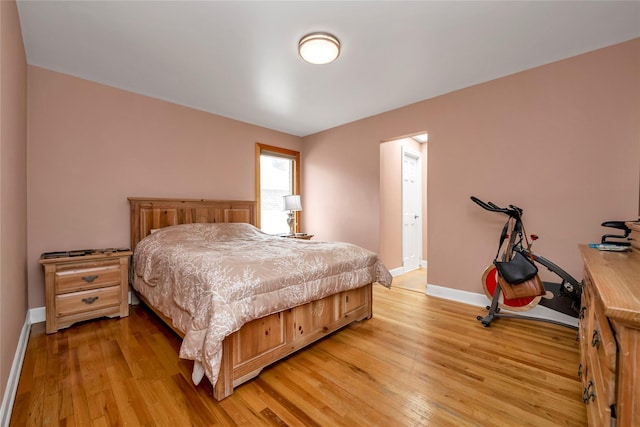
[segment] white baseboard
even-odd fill
[[[46,320],[46,311],[45,307],[37,307],[39,308],[34,308],[29,310],[29,314],[28,312],[30,324],[38,323],[47,321]]]
[[[1,407],[0,408],[0,426],[5,427],[9,425],[10,420],[19,382],[20,375],[27,346],[31,326],[30,319],[30,312],[28,312],[19,338],[18,344],[7,383],[4,393]]]
[[[482,307],[488,306],[491,302],[486,295],[477,293],[448,288],[427,283],[426,294],[472,305]],[[532,309],[525,312],[515,313],[525,315],[531,317],[551,320],[575,327],[578,327],[578,319],[564,314],[540,305],[537,305]]]
[[[449,288],[430,284],[427,284],[426,291],[426,295],[434,296],[476,306],[486,306],[489,302],[486,296],[483,294]]]
[[[399,267],[394,269],[389,270],[389,271],[393,278],[401,275],[405,272],[403,267]]]
[[[396,277],[412,270],[408,270],[401,266],[388,271],[391,273],[392,277]],[[427,266],[427,261],[425,260],[421,260],[418,267],[422,267],[426,268]]]

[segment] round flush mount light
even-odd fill
[[[301,57],[306,61],[312,64],[326,64],[335,60],[340,55],[340,42],[336,37],[328,33],[316,32],[304,36],[299,42],[298,50]]]

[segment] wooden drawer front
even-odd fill
[[[579,316],[579,329],[580,355],[581,356],[580,365],[578,372],[585,387],[588,381],[587,372],[589,369],[588,354],[591,347],[591,336],[593,328],[593,302],[594,300],[592,286],[587,272],[585,270],[584,274],[583,287],[583,291],[581,299],[581,310]]]
[[[99,288],[104,287],[119,285],[121,280],[121,266],[118,260],[105,262],[85,263],[78,265],[70,265],[62,266],[56,270],[55,276],[56,290],[56,294],[60,294]]]
[[[326,332],[326,325],[333,323],[338,319],[338,314],[337,305],[340,295],[332,295],[321,300],[312,302],[295,308],[291,310],[293,333],[293,340],[302,339],[311,334],[318,332]]]
[[[587,406],[587,412],[590,426],[609,426],[611,419],[611,408],[616,402],[615,398],[616,364],[617,345],[607,318],[605,317],[603,308],[598,298],[591,294],[588,310],[589,328],[586,340],[582,347],[582,358],[586,363],[583,380],[583,400]]]
[[[611,407],[615,402],[607,398],[607,395],[611,393],[611,389],[615,388],[615,378],[605,379],[606,375],[602,375],[604,372],[598,369],[598,360],[595,352],[590,352],[588,355],[589,360],[587,373],[583,391],[583,402],[586,404],[587,414],[589,421],[589,426],[607,426],[611,425]]]
[[[121,286],[112,286],[109,287],[72,293],[62,294],[56,296],[56,316],[59,317],[71,315],[79,313],[90,312],[98,310],[107,307],[120,305],[121,299]]]
[[[235,338],[235,352],[234,350],[235,365],[239,365],[250,361],[257,356],[267,351],[275,348],[284,345],[286,340],[284,316],[281,312],[272,315],[252,321],[244,325],[242,329],[237,332]]]
[[[610,373],[612,378],[616,371],[617,345],[611,327],[607,318],[604,313],[604,310],[598,299],[594,299],[593,310],[593,321],[590,342],[591,347],[595,349],[599,366],[602,370]]]
[[[343,305],[342,316],[346,316],[351,312],[363,307],[368,303],[369,295],[367,287],[362,287],[360,288],[343,292]]]
[[[590,345],[589,342],[592,329],[592,320],[593,316],[592,311],[593,300],[591,288],[587,279],[586,274],[585,276],[582,296],[581,299],[581,309],[579,315],[579,339],[581,344],[581,348],[586,349],[584,346]]]
[[[578,376],[583,380],[583,386],[586,382],[587,372],[589,368],[588,356],[589,350],[591,346],[590,341],[589,331],[591,331],[590,320],[592,316],[588,306],[583,306],[581,313],[581,316],[579,326],[579,336],[578,334],[580,350],[580,365],[578,369]],[[584,293],[583,295],[583,302],[584,300]]]

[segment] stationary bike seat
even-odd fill
[[[623,246],[630,246],[630,242],[626,241],[631,232],[630,228],[625,224],[625,221],[605,221],[600,225],[607,227],[623,230],[625,234],[621,235],[606,234],[602,236],[601,241],[602,244],[613,244]]]
[[[628,228],[625,223],[625,221],[606,221],[601,224],[602,226],[624,230],[628,230]]]

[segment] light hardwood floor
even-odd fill
[[[393,287],[425,293],[427,284],[427,267],[420,267],[420,268],[412,270],[394,278]]]
[[[538,322],[499,319],[486,329],[474,318],[485,310],[397,288],[389,290],[377,284],[374,288],[374,318],[350,326],[264,370],[259,377],[237,388],[234,394],[221,402],[214,401],[208,381],[195,388],[190,381],[191,362],[177,358],[180,341],[143,306],[133,307],[129,318],[92,321],[46,336],[43,324],[33,325],[12,416],[11,426],[65,425],[72,426],[144,425],[149,426],[288,426],[586,426],[586,417],[577,372],[579,356],[575,330]]]

